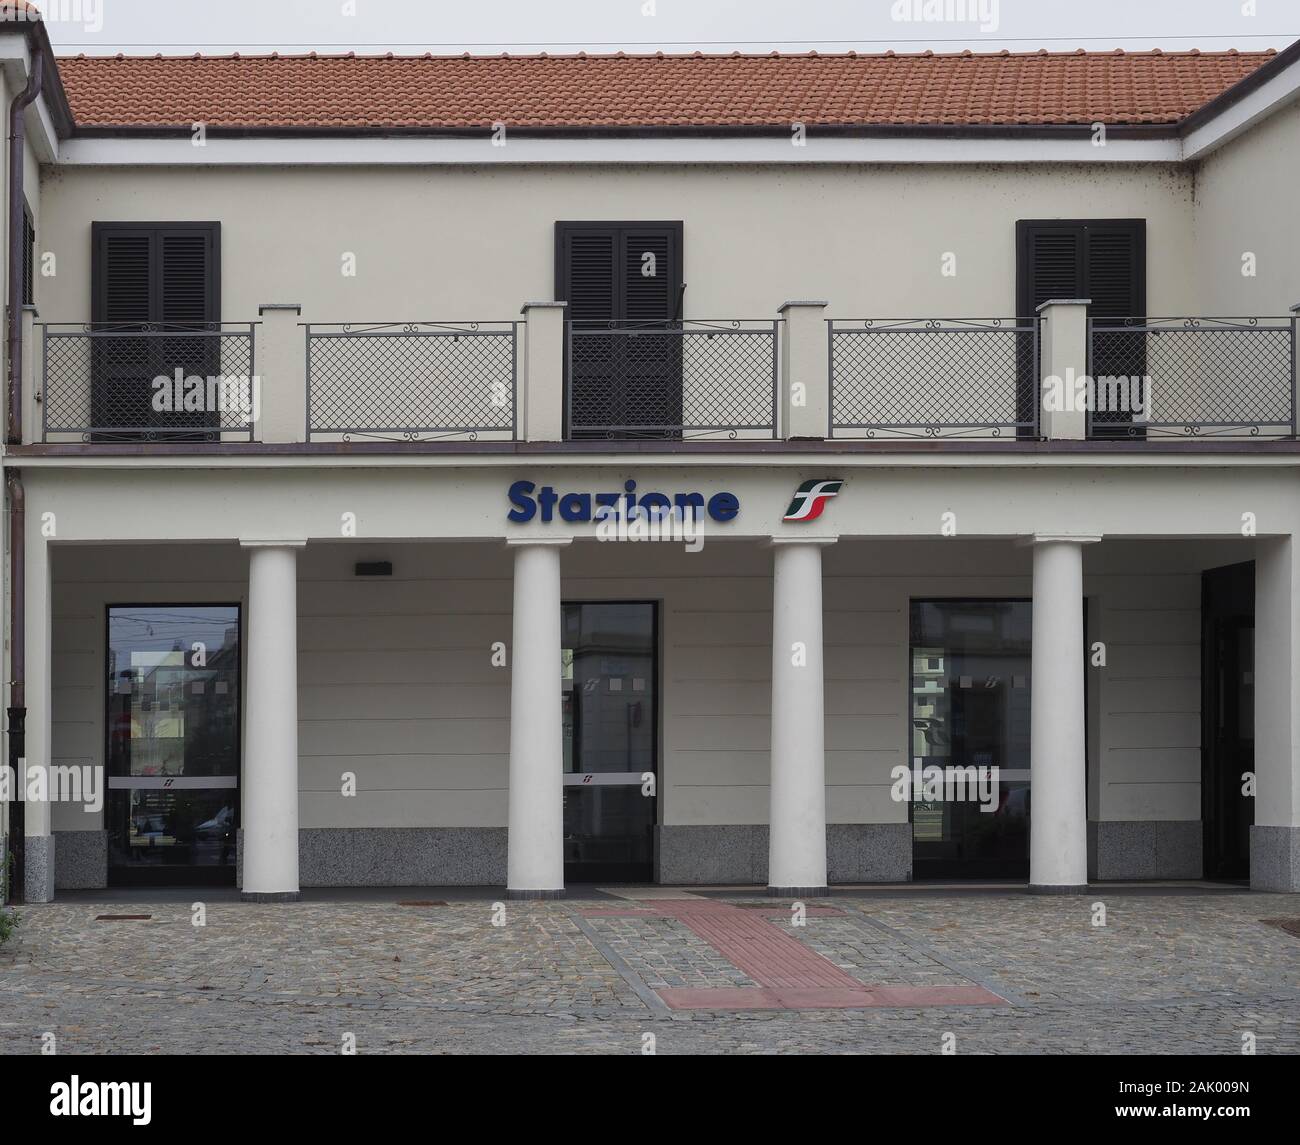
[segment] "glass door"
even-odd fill
[[[653,877],[653,831],[656,820],[657,742],[657,605],[646,602],[585,602],[564,604],[561,666],[564,740],[564,853],[566,882],[650,882]]]
[[[1031,606],[1029,601],[942,600],[911,602],[911,764],[913,777],[943,779],[940,785],[922,788],[909,804],[913,835],[914,877],[1027,878],[1030,804],[1030,686]]]
[[[107,722],[109,885],[234,885],[240,754],[240,618],[238,605],[168,605],[164,606],[112,606],[108,609]]]

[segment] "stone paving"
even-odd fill
[[[802,928],[776,913],[773,924],[866,986],[979,986],[1006,1000],[998,1006],[906,1006],[846,1010],[669,1010],[658,989],[752,986],[752,982],[698,934],[673,917],[599,917],[600,909],[630,906],[615,899],[505,904],[503,919],[490,899],[458,901],[452,891],[447,906],[414,907],[381,900],[264,905],[208,902],[205,927],[194,926],[188,903],[119,901],[25,906],[16,938],[0,950],[0,1053],[37,1053],[46,1032],[55,1036],[59,1053],[337,1053],[349,1034],[361,1053],[642,1053],[650,1036],[657,1053],[939,1052],[944,1035],[954,1035],[958,1053],[1240,1053],[1243,1032],[1255,1034],[1258,1054],[1300,1054],[1300,939],[1260,920],[1300,917],[1300,896],[1188,893],[1139,894],[1107,888],[1076,898],[922,891],[902,897],[857,893],[820,901],[844,913],[832,918],[813,911]],[[151,914],[148,921],[94,921],[105,914]],[[1092,926],[1094,902],[1107,905],[1106,926]],[[728,903],[772,906],[750,894],[734,894]]]

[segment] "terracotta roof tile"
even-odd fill
[[[798,122],[816,126],[941,125],[1169,124],[1179,121],[1257,69],[1275,52],[1106,52],[957,54],[723,55],[418,56],[367,56],[64,57],[58,65],[76,123],[82,127],[206,125],[221,128],[486,128],[498,121],[514,127],[773,127]]]

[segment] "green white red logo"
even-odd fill
[[[843,484],[842,479],[822,478],[807,480],[798,487],[783,520],[793,522],[804,522],[814,520],[821,516],[828,501],[838,494]]]

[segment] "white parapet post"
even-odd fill
[[[1034,536],[1033,547],[1030,750],[1032,805],[1030,820],[1030,890],[1041,893],[1082,893],[1087,888],[1087,834],[1085,660],[1082,547],[1101,538],[1072,536]]]
[[[565,335],[564,326],[567,303],[562,302],[529,302],[522,306],[524,342],[522,374],[517,383],[517,422],[519,439],[527,441],[563,441],[565,418]]]
[[[247,901],[293,901],[299,898],[299,837],[297,656],[298,652],[296,599],[297,555],[305,541],[241,541],[250,554],[248,600],[247,670],[243,812],[242,898]]]
[[[778,309],[784,325],[781,334],[781,395],[779,405],[781,413],[780,435],[787,439],[825,439],[829,434],[830,404],[829,337],[825,316],[826,301],[787,301]]]
[[[824,671],[822,593],[822,547],[834,542],[830,539],[773,539],[774,570],[768,892],[775,896],[814,896],[827,894],[827,870],[824,727]]]
[[[507,893],[513,899],[553,898],[563,896],[563,745],[561,655],[561,548],[571,542],[567,537],[508,542],[514,550],[513,614],[509,750]]]
[[[1088,366],[1088,338],[1087,309],[1090,299],[1058,299],[1045,301],[1037,309],[1041,320],[1040,337],[1041,391],[1039,397],[1040,433],[1047,439],[1082,440],[1087,436],[1088,418],[1086,402]]]
[[[306,441],[308,386],[305,330],[300,324],[301,306],[297,304],[268,304],[259,305],[259,324],[256,328],[253,364],[258,407],[253,439],[265,443],[291,443]]]
[[[1281,892],[1300,892],[1300,702],[1296,702],[1300,683],[1300,553],[1296,535],[1259,539],[1256,544],[1255,707],[1255,820],[1250,832],[1250,880],[1252,889]]]

